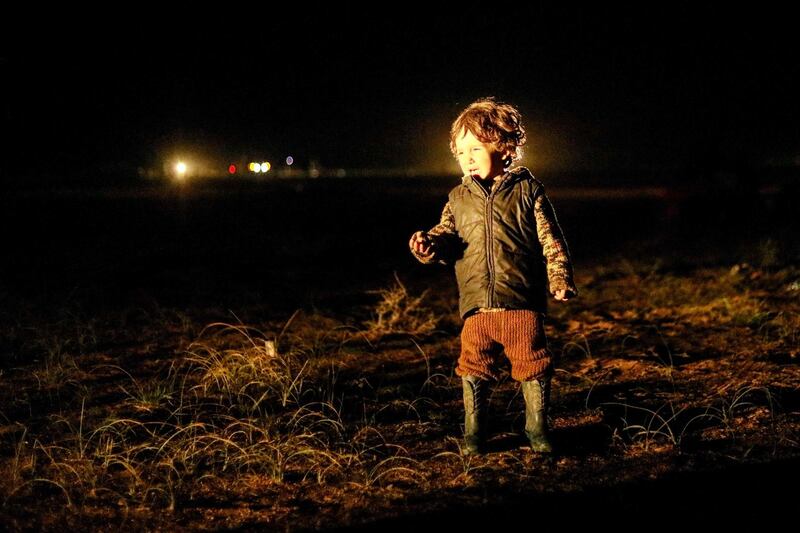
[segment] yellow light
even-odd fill
[[[175,171],[179,180],[184,178],[187,171],[187,166],[183,161],[179,162],[175,165]]]
[[[268,162],[262,162],[260,166],[261,172],[265,172],[264,173],[268,172],[271,168],[271,164]]]
[[[248,165],[248,170],[250,170],[252,172],[256,172],[257,165],[258,164],[254,162],[250,162]]]

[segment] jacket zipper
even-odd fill
[[[488,195],[482,185],[476,182],[474,177],[473,180],[474,184],[479,188],[486,198],[485,206],[486,234],[486,243],[487,265],[489,273],[489,283],[487,287],[487,307],[494,307],[494,302],[492,296],[495,279],[495,270],[493,261],[492,240],[492,212],[491,207],[495,188],[493,182]]]
[[[495,272],[493,261],[492,230],[492,204],[494,187],[491,188],[486,200],[486,220],[487,234],[486,238],[487,258],[487,263],[489,274],[489,283],[487,287],[487,307],[493,307],[494,305],[492,294],[493,293]]]

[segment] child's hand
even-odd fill
[[[427,256],[432,255],[433,251],[432,248],[433,244],[427,232],[419,231],[413,234],[409,242],[411,249],[423,256]]]
[[[571,291],[567,289],[560,289],[555,292],[554,296],[556,300],[563,301],[567,301],[573,296],[572,291]]]

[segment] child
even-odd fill
[[[485,97],[468,106],[453,123],[450,134],[450,147],[463,172],[462,183],[451,190],[439,224],[428,231],[417,231],[409,242],[412,253],[422,263],[454,264],[459,291],[459,310],[464,322],[461,338],[462,348],[456,371],[462,380],[465,415],[465,454],[484,453],[488,412],[488,382],[498,380],[496,362],[502,350],[511,362],[511,378],[520,382],[526,406],[525,431],[533,451],[548,453],[553,451],[548,435],[547,412],[553,364],[544,329],[547,306],[547,286],[556,300],[565,301],[577,295],[568,248],[552,207],[541,183],[524,167],[510,167],[519,158],[526,139],[519,111],[510,105]]]

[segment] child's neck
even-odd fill
[[[481,185],[487,193],[491,192],[495,184],[504,176],[505,172],[503,172],[492,177],[488,177],[484,178],[477,177],[475,178],[479,185]]]
[[[489,185],[490,187],[493,182],[498,181],[505,175],[506,171],[504,171],[499,173],[494,176],[487,176],[486,178],[482,178],[478,177],[476,178],[480,183]]]

